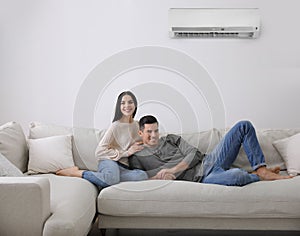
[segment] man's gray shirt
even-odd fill
[[[157,146],[153,148],[145,146],[143,150],[140,151],[129,157],[129,164],[131,168],[136,169],[141,169],[146,171],[149,177],[155,176],[161,169],[170,168],[175,166],[182,161],[188,164],[188,169],[182,172],[175,175],[177,180],[185,180],[190,181],[199,182],[203,176],[202,163],[204,156],[198,149],[187,143],[184,139],[177,135],[170,134],[160,138]]]

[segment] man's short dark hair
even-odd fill
[[[142,130],[144,129],[145,124],[152,124],[157,123],[158,125],[158,122],[156,118],[154,116],[150,115],[145,115],[147,116],[142,116],[144,117],[140,118],[139,123],[139,129]]]

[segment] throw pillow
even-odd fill
[[[44,138],[47,137],[61,135],[72,135],[72,146],[73,158],[75,165],[82,169],[86,169],[96,171],[98,170],[98,161],[95,155],[95,150],[99,142],[104,135],[106,130],[100,130],[92,128],[76,127],[70,127],[62,126],[54,124],[48,124],[37,122],[32,122],[30,125],[29,134],[29,138],[32,139]]]
[[[53,136],[44,138],[36,139],[28,139],[29,155],[28,172],[29,174],[42,173],[54,173],[61,169],[62,169],[74,166],[72,151],[72,135],[61,135],[59,136]]]
[[[298,174],[300,174],[300,133],[297,134],[290,137],[279,140],[273,142],[273,145],[280,154],[286,163],[287,169],[288,174],[294,176]]]
[[[24,176],[23,173],[4,156],[0,153],[0,176],[3,177],[5,176],[14,177]]]
[[[22,128],[21,125],[15,122],[9,122],[5,124],[0,126],[0,153],[1,153],[12,163],[23,172],[27,171],[28,159],[28,150],[25,136]]]

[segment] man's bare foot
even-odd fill
[[[278,165],[277,167],[267,168],[269,170],[274,173],[279,174],[280,172],[280,168]],[[252,171],[254,172],[250,172],[253,174],[257,174],[257,171]]]
[[[277,169],[276,167],[272,169],[269,169],[265,167],[261,167],[256,170],[256,174],[263,180],[273,180],[286,179],[293,178],[290,176],[284,176],[280,175],[274,171],[277,171]]]
[[[67,168],[57,171],[56,174],[62,176],[78,177],[82,177],[82,174],[83,170],[78,170],[80,169],[76,166],[68,168]]]
[[[266,168],[268,169],[272,172],[278,174],[280,173],[280,168],[281,167],[277,166],[272,168]]]

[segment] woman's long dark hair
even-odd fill
[[[125,91],[121,93],[118,97],[116,104],[115,111],[115,115],[112,122],[116,121],[120,119],[121,119],[122,115],[123,115],[120,108],[121,102],[124,95],[128,95],[132,98],[135,105],[135,109],[132,115],[132,118],[134,118],[137,110],[137,100],[135,96],[132,92],[128,91]]]

